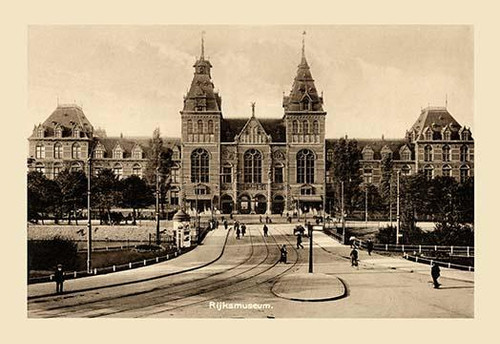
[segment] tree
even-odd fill
[[[383,207],[385,210],[389,210],[389,216],[392,221],[392,206],[394,202],[394,195],[396,194],[394,191],[395,186],[393,182],[393,161],[391,155],[387,155],[382,158],[381,165],[381,180],[379,186],[379,191],[382,198],[383,203]]]
[[[428,208],[426,200],[428,196],[427,191],[429,182],[423,173],[420,172],[410,176],[400,176],[400,227],[404,232],[403,237],[409,237],[414,235],[412,234],[419,231],[416,226],[417,216],[417,211],[420,213],[427,213],[426,209]]]
[[[133,213],[132,224],[136,226],[136,211],[154,203],[154,198],[145,180],[135,175],[133,175],[121,181],[122,185],[122,204],[124,207],[133,208]]]
[[[67,213],[68,217],[68,224],[71,224],[71,214],[74,214],[76,224],[78,224],[77,215],[77,211],[85,207],[87,198],[86,196],[87,190],[87,178],[84,172],[80,170],[71,172],[67,168],[58,174],[56,180],[61,192],[61,213]]]
[[[28,219],[31,221],[37,222],[40,217],[43,225],[44,221],[44,218],[48,218],[48,213],[56,214],[60,198],[60,190],[58,184],[54,181],[46,178],[43,173],[34,171],[28,173]]]
[[[107,215],[107,221],[105,222],[111,223],[111,208],[119,204],[121,200],[121,185],[117,177],[111,169],[102,169],[97,177],[92,179],[92,199],[93,207],[99,209],[100,219],[100,223],[102,224],[105,215]]]
[[[341,181],[344,185],[344,200],[345,210],[349,213],[353,211],[356,207],[357,200],[359,197],[360,191],[359,187],[362,181],[360,166],[360,159],[361,153],[356,140],[347,140],[342,138],[334,144],[334,157],[333,161],[334,169],[334,176],[336,184],[335,193],[335,197],[338,209],[340,209],[341,191]]]

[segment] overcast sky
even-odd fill
[[[306,54],[318,92],[324,91],[324,107],[327,112],[327,137],[335,138],[347,134],[351,137],[378,138],[383,134],[387,138],[403,137],[418,117],[421,108],[429,105],[444,106],[447,94],[449,111],[461,124],[473,127],[474,53],[472,26],[299,26],[30,26],[28,33],[28,104],[29,120],[26,126],[26,136],[30,135],[34,124],[43,122],[56,107],[58,97],[60,103],[76,103],[83,106],[84,112],[95,128],[103,127],[109,135],[150,136],[154,128],[159,126],[163,136],[180,136],[180,112],[193,75],[193,64],[200,54],[200,32],[205,31],[205,55],[212,63],[212,80],[222,96],[223,117],[242,117],[251,115],[250,102],[256,102],[256,116],[280,118],[283,114],[282,103],[283,92],[289,93],[300,59],[302,31],[306,30]]]

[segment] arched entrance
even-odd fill
[[[280,195],[276,195],[274,198],[272,205],[272,213],[275,214],[280,214],[284,211],[285,205],[285,201],[284,197]]]
[[[247,195],[241,195],[239,199],[239,212],[242,214],[250,214],[251,210],[251,200],[249,196]]]
[[[224,214],[231,214],[233,211],[234,205],[232,197],[228,195],[225,195],[221,197],[221,212]]]
[[[255,212],[258,214],[265,214],[267,209],[267,200],[265,196],[260,194],[255,196],[255,202],[256,200],[255,207]]]

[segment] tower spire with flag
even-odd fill
[[[204,60],[204,39],[205,31],[202,31],[201,36],[201,54],[200,59],[203,60]]]
[[[302,59],[305,59],[305,39],[306,31],[304,30],[302,34],[303,38],[302,36]]]

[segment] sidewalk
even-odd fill
[[[228,232],[221,227],[208,233],[202,245],[174,259],[164,262],[144,267],[113,273],[88,277],[65,281],[64,286],[64,294],[85,290],[90,290],[96,288],[136,283],[142,281],[157,278],[169,274],[179,273],[186,270],[192,270],[217,260],[222,254]],[[55,282],[44,283],[28,285],[28,298],[46,296],[54,294],[55,290]]]

